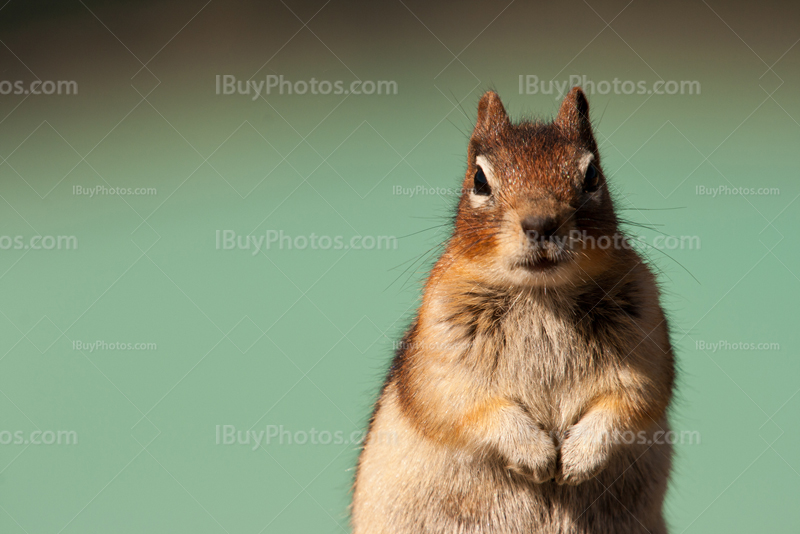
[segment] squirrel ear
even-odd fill
[[[589,117],[589,106],[588,101],[584,93],[580,87],[576,86],[571,89],[564,99],[561,105],[556,118],[554,122],[566,137],[574,142],[582,141],[594,145],[594,138]]]
[[[477,121],[473,136],[484,136],[488,134],[495,134],[496,130],[510,124],[510,121],[499,96],[495,91],[488,91],[481,97],[478,107],[478,114]]]

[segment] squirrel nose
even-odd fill
[[[523,231],[529,239],[551,239],[558,229],[559,225],[556,219],[552,217],[526,216],[521,222],[521,226]]]

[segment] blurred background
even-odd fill
[[[681,374],[671,417],[677,458],[665,510],[672,533],[787,532],[800,530],[800,410],[797,312],[800,283],[795,235],[800,218],[797,154],[800,140],[800,10],[796,3],[698,1],[436,2],[319,2],[39,1],[10,0],[0,7],[0,531],[9,533],[130,532],[348,532],[349,491],[360,440],[392,352],[418,303],[420,284],[444,238],[466,165],[466,147],[481,92],[497,89],[513,117],[553,117],[563,93],[577,81],[587,90],[605,167],[629,232],[659,271]]]

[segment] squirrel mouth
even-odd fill
[[[519,263],[519,267],[520,267],[531,272],[542,272],[553,269],[558,266],[560,262],[546,257],[529,257]]]

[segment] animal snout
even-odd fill
[[[529,240],[549,240],[556,235],[560,225],[556,218],[547,216],[526,216],[521,222],[521,226],[523,231]]]

